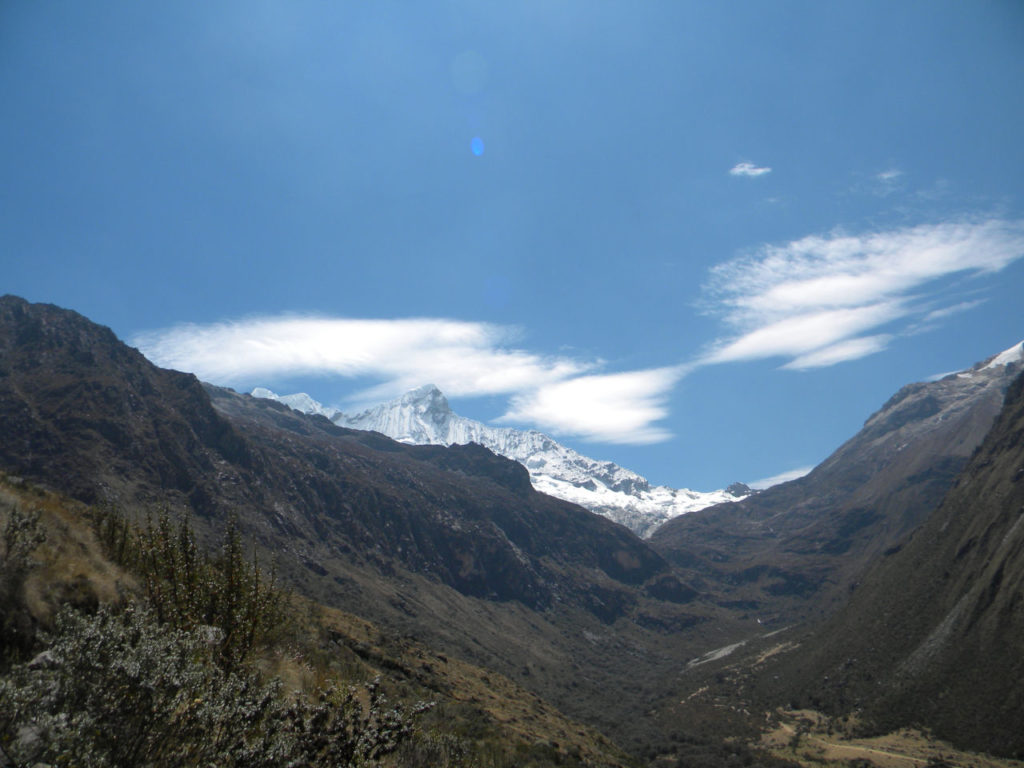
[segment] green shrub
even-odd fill
[[[235,669],[249,658],[253,652],[284,619],[285,595],[277,585],[275,572],[265,575],[254,555],[250,562],[246,557],[235,517],[229,519],[219,551],[211,556],[201,551],[189,521],[183,517],[175,524],[165,511],[142,527],[134,526],[117,510],[105,509],[96,518],[95,529],[109,557],[140,576],[148,600],[160,621],[185,630],[207,625],[218,629],[218,661],[225,670]]]
[[[37,511],[24,511],[18,503],[11,503],[0,536],[0,667],[14,656],[27,651],[34,639],[34,624],[25,603],[23,587],[27,576],[33,566],[32,553],[47,539]]]
[[[369,766],[412,736],[412,714],[389,706],[376,685],[370,685],[365,706],[355,689],[321,691],[312,701],[296,696],[282,697],[279,682],[263,684],[256,673],[244,668],[226,672],[214,663],[207,635],[201,629],[186,630],[160,624],[150,610],[131,605],[120,614],[103,607],[93,617],[66,610],[57,615],[55,635],[48,649],[30,662],[16,666],[0,684],[0,748],[7,760],[17,766],[42,762],[56,766],[144,766],[148,768],[179,766],[310,766]]]

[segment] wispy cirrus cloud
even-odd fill
[[[490,324],[431,318],[395,319],[360,319],[314,316],[270,316],[204,325],[185,324],[136,336],[134,343],[157,364],[194,372],[199,378],[216,383],[234,383],[285,376],[334,375],[350,378],[365,377],[380,379],[381,383],[354,396],[360,399],[387,397],[431,381],[453,396],[502,394],[542,385],[593,370],[597,362],[545,356],[514,348],[515,329]]]
[[[251,386],[299,376],[323,375],[373,382],[346,400],[349,408],[377,403],[425,383],[434,383],[453,397],[508,396],[508,407],[499,421],[529,424],[554,434],[614,443],[646,444],[671,438],[663,425],[672,388],[691,370],[700,366],[782,357],[784,369],[819,369],[884,351],[893,338],[929,327],[984,301],[947,288],[950,279],[995,274],[1024,255],[1024,221],[968,220],[851,235],[809,236],[780,245],[769,245],[713,268],[704,293],[709,311],[722,316],[726,331],[691,363],[609,373],[602,360],[537,353],[521,348],[518,330],[505,326],[440,318],[372,319],[282,315],[200,325],[181,325],[138,335],[132,341],[156,364],[193,372],[211,383]]]
[[[512,407],[501,420],[541,424],[603,442],[640,444],[661,442],[670,438],[671,434],[656,423],[668,416],[667,403],[668,394],[686,371],[681,365],[663,368],[599,375],[582,376],[550,384],[512,398]],[[600,420],[595,420],[594,414],[604,414]]]
[[[801,358],[819,350],[831,349],[845,340],[902,316],[906,310],[897,301],[861,307],[820,309],[816,311],[796,312],[791,316],[767,322],[721,344],[703,359],[703,363],[721,363],[775,357]]]
[[[872,193],[880,197],[886,197],[904,189],[905,172],[898,168],[890,168],[873,175],[870,180],[868,188]]]
[[[987,299],[977,299],[962,302],[948,306],[944,306],[928,312],[924,317],[922,321],[923,324],[929,324],[935,321],[942,320],[957,314],[968,311],[986,303]]]
[[[816,349],[801,355],[792,360],[782,367],[789,369],[802,370],[812,368],[826,367],[850,360],[858,359],[884,350],[893,337],[889,334],[878,334],[878,335],[847,339],[828,346]]]
[[[804,466],[775,475],[748,483],[749,486],[757,490],[762,490],[769,487],[800,478],[806,475],[815,468],[812,466]]]
[[[721,313],[731,331],[713,345],[699,361],[701,365],[776,357],[790,358],[784,367],[797,369],[828,366],[883,351],[894,336],[907,331],[913,321],[925,318],[931,322],[974,306],[973,302],[953,301],[946,307],[935,296],[946,278],[996,273],[1024,255],[1024,222],[991,219],[951,222],[856,235],[810,236],[781,245],[766,245],[750,255],[713,267],[705,293],[712,312]]]
[[[378,383],[351,396],[350,404],[371,405],[425,383],[434,383],[451,396],[509,395],[511,404],[503,420],[530,423],[552,432],[620,443],[650,443],[670,438],[670,434],[656,423],[667,415],[663,402],[678,377],[662,369],[600,375],[601,361],[536,354],[516,347],[517,330],[505,326],[434,318],[402,319],[358,319],[316,316],[272,316],[203,325],[188,324],[142,334],[132,340],[144,354],[159,365],[193,372],[201,379],[219,384],[251,386],[289,377],[317,375],[375,379]]]
[[[729,171],[730,175],[742,177],[757,177],[768,174],[772,171],[772,167],[758,166],[749,162],[741,162],[733,166]]]

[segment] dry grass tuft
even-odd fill
[[[100,604],[118,604],[138,589],[134,578],[106,558],[89,522],[89,510],[85,505],[5,475],[0,475],[0,526],[4,525],[13,508],[39,512],[40,521],[46,533],[46,539],[32,554],[35,564],[24,585],[25,605],[35,621],[48,627],[61,605],[70,604],[82,607],[94,607]]]

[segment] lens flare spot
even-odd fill
[[[479,137],[474,137],[471,142],[471,150],[474,155],[479,157],[479,156],[483,155],[485,147],[483,140]]]

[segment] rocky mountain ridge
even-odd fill
[[[732,504],[708,508],[667,522],[650,539],[657,550],[684,570],[723,586],[730,598],[763,612],[766,619],[790,622],[842,602],[866,565],[915,529],[937,506],[993,424],[1009,384],[1024,367],[1024,342],[965,370],[935,380],[905,386],[867,420],[860,431],[806,476],[774,487]]]
[[[6,297],[0,300],[0,421],[10,438],[0,445],[0,462],[9,472],[50,485],[84,502],[186,506],[206,518],[220,518],[239,508],[249,510],[243,524],[263,539],[286,533],[289,547],[316,571],[339,552],[351,552],[357,561],[373,560],[374,551],[412,571],[429,573],[464,594],[521,602],[539,609],[576,591],[561,580],[577,565],[587,570],[589,583],[598,571],[637,585],[668,569],[659,556],[623,529],[576,506],[535,492],[523,467],[476,444],[451,447],[403,445],[373,433],[344,429],[277,404],[199,382],[193,375],[158,368],[107,330],[69,311]]]
[[[758,684],[778,696],[790,696],[839,716],[856,708],[881,733],[916,723],[930,727],[940,736],[973,749],[1024,758],[1024,620],[1024,428],[1024,374],[1019,374],[1008,389],[1004,406],[992,428],[938,508],[918,528],[873,564],[845,606],[810,636],[802,637],[803,651],[780,659]],[[787,689],[779,692],[777,680],[784,680]]]
[[[324,406],[305,393],[280,396],[265,388],[254,388],[252,396],[279,401],[303,413],[323,415],[339,426],[377,432],[404,443],[419,445],[455,445],[476,443],[524,465],[535,488],[539,491],[577,504],[626,526],[642,537],[648,536],[662,523],[677,516],[713,505],[736,500],[753,492],[740,482],[721,490],[705,492],[651,485],[645,478],[610,461],[599,461],[583,455],[534,430],[495,427],[457,415],[452,411],[446,398],[435,385],[423,385],[397,398],[353,416]]]

